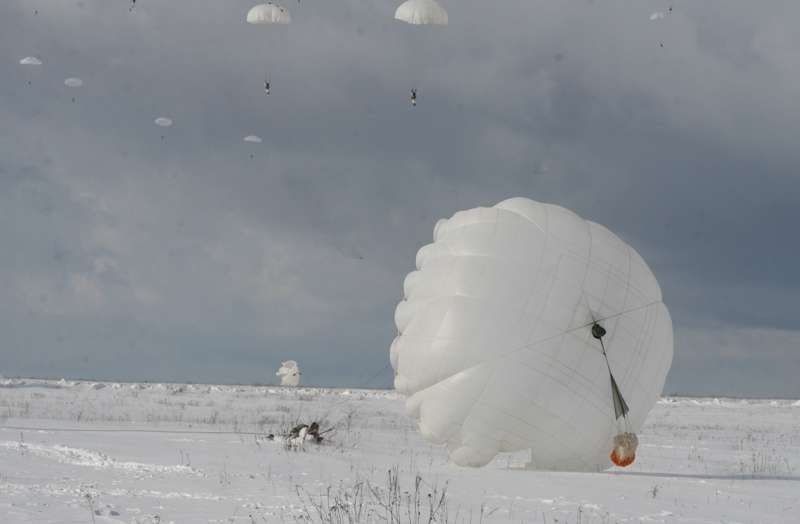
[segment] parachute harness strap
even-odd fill
[[[627,416],[629,409],[627,404],[624,399],[613,375],[605,346],[603,341],[603,337],[608,332],[600,324],[595,321],[591,327],[591,333],[593,337],[599,341],[601,347],[601,351],[605,361],[611,382],[612,398],[615,414],[615,420],[622,418],[625,431],[629,431],[629,422]]]

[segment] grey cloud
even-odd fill
[[[690,393],[798,395],[782,371],[797,367],[795,298],[800,290],[794,229],[800,219],[797,138],[800,134],[796,97],[800,76],[794,20],[800,12],[795,2],[776,1],[767,6],[744,2],[676,3],[674,15],[654,23],[647,18],[662,2],[513,2],[497,6],[471,0],[448,4],[452,25],[437,33],[392,22],[393,3],[357,0],[293,5],[295,23],[285,32],[262,31],[242,23],[249,3],[140,1],[132,14],[123,2],[48,3],[34,16],[28,2],[11,0],[0,5],[0,118],[7,133],[0,134],[0,281],[8,292],[0,299],[3,373],[246,382],[267,380],[282,357],[297,357],[312,382],[351,385],[370,372],[384,370],[393,333],[392,312],[417,248],[429,241],[435,220],[461,209],[520,195],[560,204],[613,229],[637,248],[656,271],[676,323],[676,358],[667,389]],[[744,350],[760,342],[782,351],[731,357],[730,349]],[[39,70],[20,68],[18,59],[34,53],[46,62]],[[411,112],[406,98],[412,84],[420,88],[420,107]],[[152,125],[156,115],[173,117],[176,125],[166,131]],[[70,92],[62,83],[67,76],[80,76],[86,85]],[[268,73],[274,93],[266,100],[260,88]],[[251,132],[265,138],[260,146],[241,142]],[[387,385],[392,377],[387,369],[376,382]],[[730,339],[730,329],[748,336]]]

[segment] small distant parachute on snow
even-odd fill
[[[254,135],[248,135],[243,138],[243,141],[248,143],[261,144],[263,141],[261,137]]]
[[[31,56],[29,56],[22,59],[18,62],[22,65],[37,65],[35,66],[42,65],[43,62],[39,59],[39,58]]]
[[[68,87],[75,88],[81,87],[83,86],[83,82],[80,78],[72,77],[64,80],[64,85]]]
[[[268,2],[270,3],[260,4],[253,7],[247,13],[246,21],[251,24],[258,25],[279,24],[283,25],[291,23],[291,16],[288,9],[282,6]]]
[[[627,466],[634,461],[638,440],[635,435],[659,397],[673,357],[673,327],[655,275],[637,252],[607,228],[585,219],[562,207],[514,197],[489,208],[481,207],[459,212],[436,223],[432,243],[422,247],[415,256],[417,269],[404,278],[404,297],[394,313],[398,333],[390,348],[390,362],[395,371],[395,389],[407,395],[406,408],[427,440],[447,446],[451,460],[461,466],[484,466],[500,452],[530,450],[533,469],[599,471],[614,465]]]
[[[414,25],[447,25],[449,21],[447,13],[443,7],[434,0],[407,0],[396,9],[395,15],[395,19]]]
[[[300,378],[301,373],[296,361],[291,360],[282,362],[281,366],[275,375],[281,377],[281,386],[299,386]]]
[[[157,117],[154,122],[157,126],[162,127],[170,127],[174,124],[173,123],[172,119],[165,117]]]
[[[666,13],[662,11],[658,11],[652,13],[649,18],[652,21],[663,19],[666,17]]]

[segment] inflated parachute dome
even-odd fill
[[[407,0],[396,9],[395,15],[395,19],[414,25],[448,25],[448,13],[434,0]]]
[[[251,24],[259,25],[272,24],[291,24],[291,16],[287,8],[270,2],[269,3],[256,5],[249,10],[246,17],[246,21]]]
[[[611,231],[564,208],[523,198],[512,198],[489,208],[478,208],[457,212],[452,218],[439,220],[434,229],[434,242],[421,248],[416,257],[416,269],[404,280],[404,297],[395,310],[398,333],[389,350],[398,392],[408,395],[406,406],[426,440],[447,445],[451,460],[462,466],[484,466],[498,453],[531,449],[531,468],[542,469],[596,471],[633,462],[638,441],[635,434],[661,393],[673,356],[672,322],[655,277],[640,255]]]

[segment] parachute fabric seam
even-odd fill
[[[592,386],[596,384],[573,368],[567,366],[556,357],[542,353],[541,357],[553,363],[555,368],[558,366],[564,368],[567,372],[561,371],[565,378],[570,378],[570,372],[574,376],[579,376]],[[569,381],[561,380],[554,375],[543,371],[523,361],[519,364],[521,364],[540,373],[543,376],[552,380],[567,390],[572,389],[568,387]],[[588,404],[594,405],[600,411],[605,411],[607,407],[605,404],[596,404],[593,397],[588,397],[573,390],[574,394],[582,399]],[[564,333],[556,353],[560,353],[567,336],[574,336],[574,333],[570,334]],[[570,417],[563,417],[559,416],[558,418],[565,419]]]
[[[572,334],[580,330],[592,326],[592,322],[552,336],[537,341],[524,347],[520,347],[503,354],[491,357],[494,359],[504,359],[520,351],[536,349],[534,347],[543,343],[548,342],[557,338]],[[490,359],[485,359],[465,368],[448,375],[443,376],[437,380],[440,382],[447,380],[460,373],[469,371],[486,364],[490,364]],[[661,303],[660,301],[651,303],[640,307],[603,318],[597,319],[598,322],[610,319],[656,305]],[[403,337],[414,338],[425,340],[437,340],[437,337],[426,337],[402,334]],[[416,394],[428,390],[436,385],[435,383],[414,393]],[[442,339],[445,340],[452,340],[457,341],[457,339]],[[552,357],[544,356],[547,359]]]
[[[507,357],[517,352],[523,351],[527,349],[533,349],[540,344],[557,338],[561,336],[573,333],[591,326],[595,322],[591,322],[562,332],[513,349],[505,353],[491,357],[500,359]],[[661,301],[655,301],[630,310],[621,312],[595,320],[601,322],[644,309],[662,303]],[[486,359],[445,377],[442,380],[449,378],[463,371],[466,371],[488,362],[490,359]],[[402,334],[403,337],[416,338],[423,340],[440,340],[440,338],[415,335]],[[456,341],[459,339],[441,338],[443,340],[452,340]]]
[[[480,393],[476,398],[473,405],[477,405],[482,402],[485,394],[501,363],[498,362],[492,372],[488,380],[485,381],[484,386]],[[463,432],[469,421],[477,416],[478,410],[472,409],[462,422],[459,433],[459,437],[463,445]],[[492,236],[496,242],[497,231],[500,214],[500,209],[493,208],[496,218],[493,225]],[[488,435],[482,432],[478,434],[482,434],[497,444],[499,449],[499,442],[496,442],[496,438],[492,438],[492,435]],[[520,421],[528,425],[531,425],[526,421],[520,418]],[[521,317],[524,313],[524,309],[519,313]],[[485,277],[485,268],[481,275]],[[505,360],[501,356],[499,360]]]
[[[547,251],[548,245],[550,242],[551,236],[549,224],[549,216],[548,207],[544,206],[545,223],[544,238],[543,244],[539,260],[538,267],[542,268],[544,261],[545,254]],[[543,302],[542,310],[546,306],[554,283],[552,280],[548,289],[547,297]],[[542,277],[539,276],[537,281],[534,282],[534,289],[538,288],[538,284]],[[533,293],[532,291],[528,298],[528,303],[533,297]],[[541,318],[541,310],[537,316]],[[531,334],[530,334],[525,338],[530,338]]]
[[[550,355],[542,353],[541,357],[552,363],[554,368],[563,368],[558,375],[566,376],[568,371],[573,373],[585,383],[584,389],[588,389],[596,384],[586,376]],[[488,359],[476,363],[471,366],[447,375],[439,375],[435,378],[435,382],[419,391],[424,391],[435,386],[437,382],[445,381],[462,372],[472,370],[476,367],[488,363]],[[565,388],[567,383],[563,381],[558,377],[530,364],[531,363],[521,360],[518,363],[552,380]],[[526,348],[532,350],[538,345],[549,341],[559,337],[575,336],[579,328],[568,333],[560,333],[549,338],[541,340],[533,346]],[[595,404],[595,397],[587,397],[579,394],[587,403],[594,405],[600,411],[611,413],[608,409],[607,403]],[[427,341],[440,340],[458,342],[463,342],[459,339],[428,337],[409,335],[402,335],[405,337]],[[579,341],[585,348],[592,350],[596,349],[591,344],[580,338]],[[514,352],[505,354],[499,356],[498,359],[513,356]],[[470,347],[468,345],[461,347]]]

